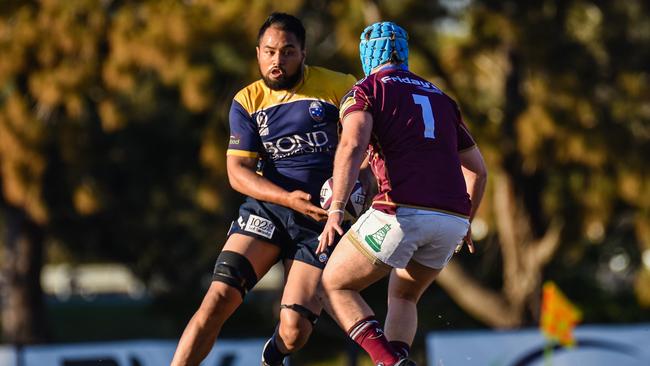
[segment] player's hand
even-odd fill
[[[344,232],[341,226],[344,217],[344,213],[337,210],[333,210],[329,215],[326,225],[319,237],[319,244],[316,250],[316,254],[324,252],[329,246],[333,245],[335,240],[336,234],[343,235]]]
[[[327,211],[310,203],[311,195],[305,192],[298,190],[296,190],[289,193],[288,202],[288,207],[309,217],[317,221],[323,221],[327,219]]]
[[[463,243],[467,244],[470,253],[475,253],[475,249],[472,238],[471,237],[471,223],[470,225],[467,232],[467,233],[463,239],[463,241],[458,246],[455,251],[457,253],[462,249]]]

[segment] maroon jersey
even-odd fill
[[[347,115],[356,111],[366,111],[373,116],[373,127],[369,150],[371,168],[378,181],[379,192],[373,201],[373,208],[389,213],[394,213],[397,206],[406,206],[443,211],[469,217],[471,205],[460,164],[459,152],[474,147],[475,142],[462,120],[457,104],[433,84],[406,70],[395,68],[385,68],[358,82],[343,99],[340,111],[342,120]]]

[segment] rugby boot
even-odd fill
[[[271,347],[272,349],[273,347],[274,346],[270,343],[273,341],[273,337],[266,342],[263,348],[261,363],[261,366],[283,366],[284,364],[284,360],[278,361],[280,362],[270,363],[270,361],[267,361],[265,356],[269,353]]]
[[[417,364],[413,361],[407,358],[402,358],[394,365],[397,366],[417,366]]]

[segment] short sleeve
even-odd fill
[[[462,117],[458,106],[456,106],[456,109],[458,121],[457,131],[458,143],[458,151],[463,151],[468,150],[476,145],[476,144],[469,130]]]
[[[227,155],[230,155],[255,158],[258,157],[261,146],[261,142],[257,127],[249,114],[239,102],[233,99],[229,114],[230,134],[230,138]]]
[[[356,84],[343,98],[340,108],[340,119],[341,121],[349,114],[353,112],[360,111],[367,111],[372,109],[373,105],[373,100],[372,96],[368,96],[368,94],[360,84]]]

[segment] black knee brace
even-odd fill
[[[243,298],[249,290],[253,288],[258,281],[257,276],[250,261],[244,256],[238,253],[230,251],[222,251],[217,259],[214,270],[212,280],[225,283],[237,289],[241,294]]]
[[[281,309],[288,309],[292,310],[296,312],[301,316],[307,319],[312,325],[312,326],[315,325],[318,320],[319,316],[300,304],[293,304],[289,305],[285,304],[281,304]]]

